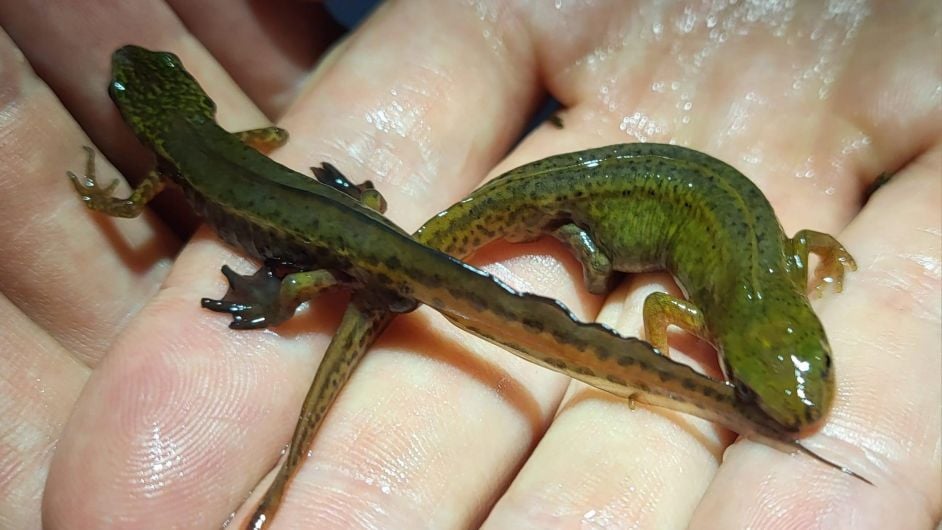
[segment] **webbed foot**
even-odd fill
[[[229,287],[222,299],[202,298],[201,303],[202,307],[216,312],[223,312],[231,314],[234,320],[228,326],[233,329],[258,329],[276,325],[290,318],[297,307],[284,308],[280,301],[282,279],[276,275],[275,265],[267,263],[251,275],[240,275],[226,265],[222,266],[222,273],[228,279]]]
[[[367,180],[360,184],[355,184],[330,163],[322,162],[321,167],[314,167],[310,168],[319,182],[344,193],[369,208],[380,213],[385,213],[387,206],[386,201],[382,194],[377,190],[371,181]]]

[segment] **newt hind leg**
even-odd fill
[[[643,317],[646,341],[650,343],[664,355],[668,356],[670,352],[667,333],[669,325],[674,325],[703,340],[708,340],[708,332],[704,321],[702,312],[692,302],[661,292],[654,292],[646,297],[643,307]]]
[[[380,213],[385,213],[388,204],[382,194],[378,191],[369,179],[360,184],[355,184],[330,163],[322,162],[321,167],[314,167],[310,168],[319,182],[340,191],[353,198],[365,206]]]
[[[574,223],[567,223],[552,231],[550,235],[565,245],[582,265],[584,282],[588,291],[593,294],[605,294],[612,290],[619,274],[614,270],[610,259],[595,242],[590,233]]]
[[[300,304],[312,298],[324,290],[340,283],[333,274],[326,270],[300,271],[280,262],[269,260],[252,275],[240,275],[227,266],[222,266],[222,272],[229,282],[229,287],[222,299],[202,298],[201,303],[202,307],[217,312],[231,313],[233,319],[229,326],[233,329],[258,329],[277,325],[291,318]],[[291,271],[285,275],[284,269]]]
[[[346,194],[368,207],[381,213],[385,212],[387,205],[385,199],[382,195],[369,180],[358,185],[353,183],[334,166],[324,161],[321,167],[312,167],[311,169],[318,181]],[[273,126],[231,133],[242,142],[251,147],[266,154],[286,143],[289,137],[287,130]]]
[[[288,132],[284,129],[273,126],[231,133],[242,142],[259,151],[266,154],[279,147],[283,146],[288,141]]]

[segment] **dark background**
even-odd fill
[[[377,0],[327,0],[325,4],[327,8],[336,20],[349,29],[354,26],[369,13],[378,2]]]

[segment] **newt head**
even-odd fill
[[[153,51],[135,45],[127,45],[116,50],[112,55],[112,79],[109,86],[109,94],[125,120],[140,140],[160,153],[161,137],[172,125],[182,120],[212,120],[215,114],[215,105],[191,75],[186,71],[178,57],[174,53]]]
[[[728,381],[734,385],[739,399],[744,402],[753,402],[784,430],[799,437],[818,428],[831,408],[834,394],[834,378],[830,348],[822,326],[804,296],[795,303],[782,303],[781,298],[767,312],[753,304],[748,322],[741,323],[736,334],[731,334],[719,342],[722,364]]]

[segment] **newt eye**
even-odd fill
[[[160,60],[167,66],[173,68],[180,68],[181,64],[177,56],[171,53],[160,53]]]
[[[734,384],[735,391],[738,399],[743,403],[754,403],[757,399],[757,394],[750,388],[746,385],[740,381],[736,381]]]

